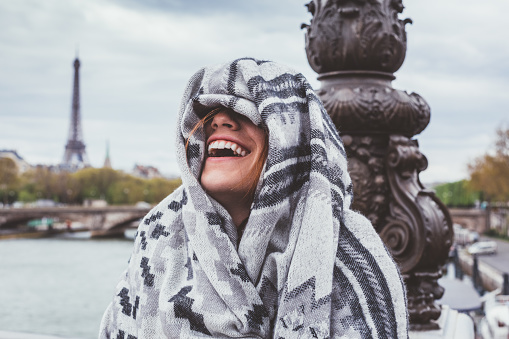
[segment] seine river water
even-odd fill
[[[0,240],[0,331],[9,331],[56,335],[69,338],[96,338],[103,312],[113,297],[115,287],[127,265],[133,244],[132,240],[124,239],[92,240],[85,234],[73,234],[73,238],[65,237],[59,238]]]

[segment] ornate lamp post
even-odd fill
[[[451,219],[447,209],[430,190],[425,189],[419,180],[419,173],[427,167],[427,158],[419,151],[418,142],[411,138],[425,129],[430,119],[430,107],[419,94],[394,89],[391,83],[395,78],[393,74],[399,69],[405,59],[406,49],[406,37],[405,26],[411,19],[399,20],[398,15],[404,8],[401,0],[313,0],[306,6],[313,16],[310,25],[306,25],[306,48],[308,60],[311,66],[319,75],[321,87],[318,92],[328,112],[341,133],[349,156],[349,169],[354,182],[355,199],[353,208],[361,211],[369,218],[399,264],[407,286],[410,318],[412,329],[433,329],[439,326],[433,321],[439,318],[442,309],[434,302],[443,295],[443,288],[438,285],[437,280],[441,275],[441,268],[447,258],[453,235]]]

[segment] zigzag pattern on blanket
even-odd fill
[[[266,166],[266,171],[270,173],[263,178],[266,184],[255,204],[254,208],[260,208],[276,205],[287,197],[300,190],[303,184],[309,180],[309,173],[313,171],[321,174],[337,186],[336,191],[344,196],[345,188],[341,178],[342,174],[340,168],[329,168],[327,161],[327,151],[325,147],[326,142],[331,143],[338,153],[345,156],[345,151],[337,133],[325,111],[321,109],[318,117],[315,112],[311,112],[309,119],[322,119],[326,124],[324,131],[317,129],[311,129],[306,136],[303,132],[299,137],[298,145],[285,148],[277,148],[269,155]],[[308,99],[321,107],[315,95],[307,95],[307,91],[312,91],[311,87],[302,85],[302,75],[285,73],[273,79],[266,80],[261,76],[256,76],[248,80],[248,88],[252,92],[259,109],[263,107],[261,111],[262,118],[265,122],[273,115],[277,115],[283,125],[292,124],[298,120],[296,116],[308,111]],[[270,171],[274,166],[278,167],[279,171]],[[284,162],[287,166],[283,167]]]
[[[353,193],[352,182],[347,172],[346,153],[340,137],[318,97],[301,74],[276,63],[243,57],[228,64],[202,69],[192,77],[184,95],[179,118],[177,150],[183,185],[148,213],[140,225],[127,273],[117,288],[116,296],[103,318],[101,337],[157,338],[166,337],[196,338],[201,337],[298,338],[391,338],[406,337],[406,327],[404,290],[395,265],[370,224],[360,216],[351,216],[349,208]],[[218,106],[229,107],[268,130],[269,144],[268,156],[247,224],[239,244],[235,240],[236,228],[226,210],[206,194],[198,181],[205,150],[204,134],[198,131],[192,135],[186,152],[185,141],[194,125],[209,111]]]
[[[350,279],[354,279],[355,283],[353,288],[359,287],[361,291],[356,291],[357,295],[363,295],[365,301],[356,300],[355,303],[360,303],[361,307],[365,308],[370,312],[366,312],[373,320],[378,336],[383,337],[397,337],[396,329],[390,325],[396,322],[395,311],[390,295],[386,278],[379,266],[377,266],[372,254],[360,244],[347,227],[343,225],[338,245],[337,256],[340,262],[355,268],[351,273]],[[340,270],[345,270],[345,267],[341,267]]]

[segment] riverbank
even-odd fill
[[[58,336],[46,335],[37,334],[22,332],[16,332],[4,331],[0,330],[0,339],[75,339],[73,338],[66,337],[66,338]]]
[[[22,230],[16,229],[0,230],[0,240],[15,239],[34,239],[51,237],[57,235],[66,233],[70,233],[83,232],[88,230],[87,228],[79,227],[80,228],[64,229],[38,230],[28,230],[30,229]]]
[[[478,259],[478,267],[483,289],[489,292],[502,288],[503,282],[503,274],[506,272],[502,272],[485,263]],[[458,257],[461,270],[466,274],[472,277],[473,275],[473,264],[474,260],[472,256],[465,250],[458,252]]]

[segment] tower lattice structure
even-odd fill
[[[74,62],[74,79],[72,103],[71,120],[67,142],[65,147],[65,151],[62,164],[62,167],[67,170],[75,170],[89,166],[89,164],[85,148],[81,123],[80,102],[79,79],[79,72],[80,62],[77,57]]]

